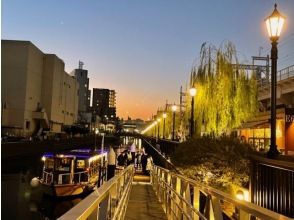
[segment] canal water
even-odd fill
[[[58,201],[46,196],[36,188],[33,188],[30,183],[31,179],[41,175],[43,165],[40,156],[28,156],[24,157],[18,157],[6,159],[2,159],[1,189],[2,199],[2,210],[1,219],[8,220],[28,219],[37,220],[41,220],[56,219],[65,213],[74,206],[80,202],[83,198],[78,198],[65,201]],[[128,137],[123,137],[120,142],[124,145],[134,142],[141,149],[141,140]],[[105,146],[106,150],[110,144],[106,144]]]

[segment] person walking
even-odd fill
[[[124,153],[120,153],[117,159],[118,163],[118,166],[125,166],[125,158]]]
[[[147,173],[146,171],[147,161],[147,156],[144,152],[141,157],[142,169],[143,176],[144,175],[148,174]]]
[[[141,154],[139,151],[136,156],[136,167],[137,169],[141,169],[142,168],[141,163]]]
[[[134,142],[133,142],[130,148],[131,156],[132,154],[132,159],[131,163],[134,163],[135,159],[136,150],[136,146]]]
[[[108,154],[108,161],[107,176],[107,180],[112,179],[110,178],[114,177],[115,173],[116,163],[116,156],[114,151],[112,147],[111,146]]]
[[[147,160],[146,171],[147,175],[150,175],[150,172],[152,168],[153,164],[153,160],[151,156],[149,155],[147,156]]]
[[[127,166],[131,164],[132,162],[132,155],[130,151],[128,151],[127,154]]]

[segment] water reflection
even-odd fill
[[[2,211],[1,218],[5,220],[31,219],[33,220],[56,219],[65,213],[82,200],[85,196],[89,194],[85,194],[81,197],[65,201],[58,201],[47,196],[36,188],[31,188],[30,182],[34,177],[42,175],[42,166],[41,155],[38,156],[25,156],[6,159],[2,159],[1,189],[2,197]],[[124,145],[134,142],[140,150],[142,146],[141,139],[129,137],[122,137],[120,143]],[[110,143],[107,143],[105,147],[107,149]]]
[[[35,220],[50,219],[55,219],[61,216],[71,208],[78,203],[86,196],[91,192],[80,197],[64,201],[59,201],[43,193],[40,189],[41,187],[34,188],[30,186],[30,181],[33,176],[29,171],[25,174],[20,173],[16,174],[2,174],[2,185],[1,183],[2,191],[2,219],[31,219]]]

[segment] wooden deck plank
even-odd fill
[[[157,198],[151,184],[149,183],[134,183],[131,191],[130,198],[128,204],[127,211],[125,217],[126,220],[167,220],[167,218],[164,212],[162,207]]]

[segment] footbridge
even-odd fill
[[[157,220],[174,219],[189,220],[187,219],[222,220],[232,219],[245,220],[261,219],[272,220],[291,220],[289,218],[249,202],[239,200],[232,196],[221,191],[199,183],[180,174],[172,164],[168,160],[164,161],[164,156],[159,154],[158,159],[154,160],[154,164],[150,172],[150,176],[143,176],[140,170],[136,170],[134,166],[130,165],[104,184],[58,219],[64,220],[81,219],[97,220],[96,219],[108,220],[112,219],[143,220]],[[158,151],[148,142],[150,146],[149,150]]]
[[[105,184],[96,190],[64,215],[60,217],[61,220],[84,219],[94,220],[99,219],[126,219],[133,220],[137,219],[141,220],[150,219],[218,219],[234,219],[247,220],[251,219],[284,220],[289,220],[291,219],[248,202],[240,201],[225,193],[207,186],[199,184],[193,180],[172,171],[154,165],[149,178],[143,177],[135,171],[132,164]]]

